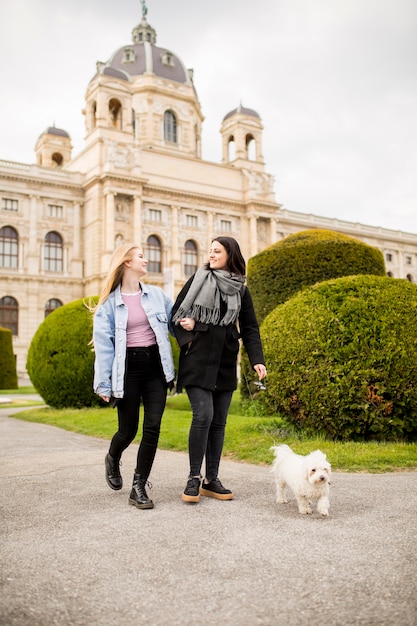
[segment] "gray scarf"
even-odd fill
[[[178,324],[183,317],[189,317],[206,324],[217,324],[223,326],[234,323],[239,315],[241,304],[241,292],[244,282],[244,278],[223,270],[210,270],[203,267],[197,270],[189,290],[173,318],[173,323]],[[228,305],[225,315],[220,320],[220,298]]]

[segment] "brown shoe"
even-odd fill
[[[233,493],[228,489],[226,489],[218,478],[217,478],[207,483],[203,483],[200,489],[200,494],[204,496],[210,497],[221,500],[232,500],[234,497]]]
[[[182,495],[182,499],[184,502],[195,503],[200,502],[200,497],[199,493],[200,483],[201,482],[199,477],[190,477],[188,480],[187,485]]]

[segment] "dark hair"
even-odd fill
[[[225,236],[218,237],[213,237],[212,242],[216,241],[224,247],[226,251],[228,256],[227,265],[227,269],[232,273],[234,273],[244,277],[246,272],[246,264],[242,254],[238,242],[234,238]],[[209,262],[205,266],[207,270],[209,267]]]

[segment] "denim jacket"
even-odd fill
[[[122,299],[121,286],[118,286],[99,307],[94,317],[94,325],[93,334],[95,354],[94,377],[93,389],[95,393],[109,397],[122,398],[124,394],[125,362],[126,358],[126,333],[128,310]],[[151,327],[155,334],[159,350],[163,370],[167,383],[173,381],[175,376],[171,345],[169,340],[169,336],[172,302],[160,287],[145,284],[141,284],[142,295],[141,302],[149,321]]]

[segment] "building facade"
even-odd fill
[[[73,158],[70,135],[65,131],[52,126],[40,135],[35,147],[36,165],[0,160],[0,326],[12,329],[18,373],[24,375],[28,346],[40,323],[54,309],[73,300],[99,294],[114,248],[124,242],[135,242],[142,247],[149,262],[147,281],[162,286],[173,299],[185,281],[205,261],[212,237],[223,234],[238,238],[245,257],[249,258],[284,237],[307,228],[325,228],[348,234],[382,250],[389,275],[414,281],[417,274],[417,235],[286,210],[275,200],[273,176],[266,172],[262,148],[263,124],[258,112],[240,105],[224,116],[221,126],[222,163],[207,162],[201,158],[202,112],[193,81],[193,74],[172,51],[156,46],[156,32],[147,21],[145,11],[140,24],[132,30],[132,42],[118,49],[106,63],[97,63],[97,72],[87,87],[85,98],[85,148]]]

